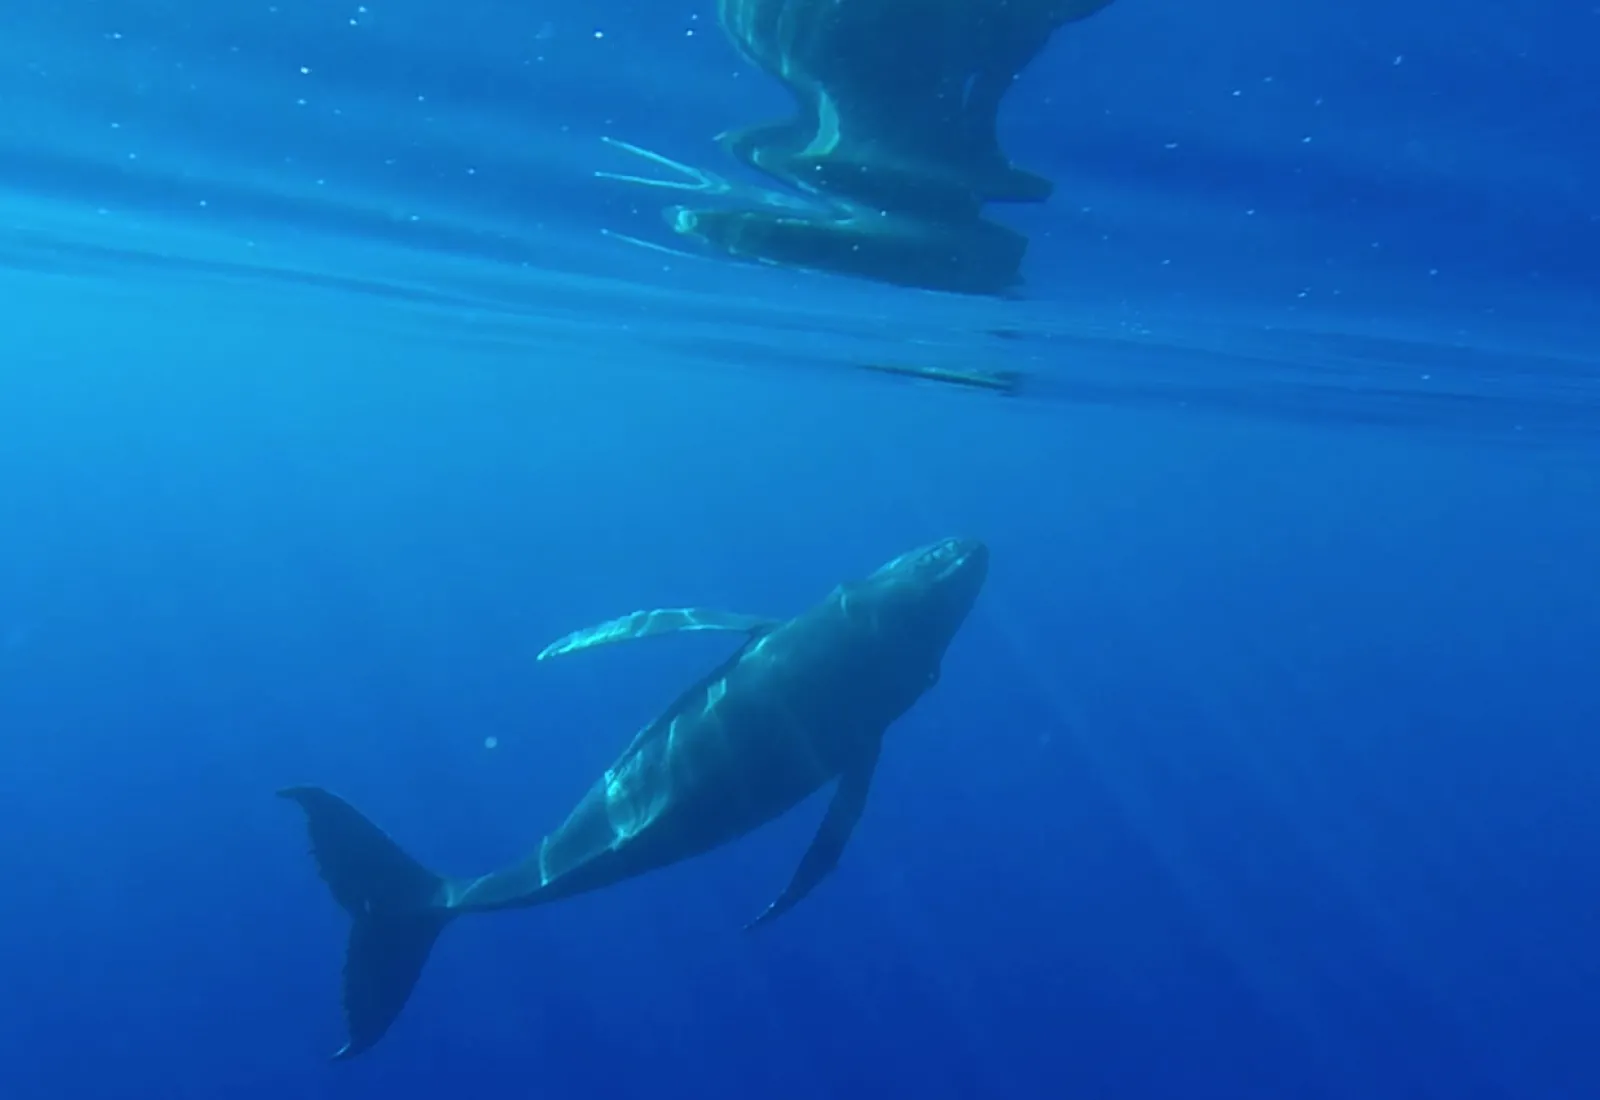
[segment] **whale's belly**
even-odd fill
[[[868,705],[875,686],[868,670],[835,661],[781,634],[756,643],[722,675],[711,679],[638,735],[614,764],[595,782],[563,824],[543,841],[539,857],[541,881],[563,894],[592,888],[683,859],[732,840],[783,814],[836,776],[853,743],[882,730],[878,708]]]

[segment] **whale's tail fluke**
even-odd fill
[[[383,1036],[402,1009],[438,936],[453,915],[446,905],[445,881],[406,854],[394,841],[347,802],[318,787],[288,787],[277,793],[297,803],[307,815],[313,857],[335,898],[352,918],[343,976],[343,1002],[349,1038],[333,1059],[348,1059],[368,1049]]]

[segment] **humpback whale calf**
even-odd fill
[[[970,611],[987,576],[988,549],[978,540],[946,539],[897,556],[864,579],[839,585],[821,602],[788,621],[699,609],[644,610],[564,637],[541,652],[540,660],[622,640],[693,630],[727,630],[743,635],[743,644],[638,733],[558,826],[522,860],[478,878],[445,878],[422,866],[351,805],[322,788],[303,786],[278,791],[303,809],[319,874],[351,919],[344,971],[343,1005],[349,1039],[333,1058],[346,1060],[372,1047],[397,1019],[441,930],[459,915],[539,905],[614,884],[722,846],[780,815],[832,780],[838,782],[819,828],[786,888],[747,928],[764,924],[796,905],[833,870],[864,808],[885,731],[938,680],[943,654]]]

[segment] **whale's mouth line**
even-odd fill
[[[935,577],[935,582],[941,582],[957,574],[965,568],[972,556],[970,552],[963,551],[946,558],[939,567],[939,571]]]
[[[950,578],[968,567],[983,554],[985,549],[982,543],[972,540],[952,538],[933,545],[923,552],[921,562],[938,568],[934,578],[936,583]]]

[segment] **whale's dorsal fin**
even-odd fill
[[[571,633],[546,646],[537,656],[539,660],[611,643],[665,634],[692,631],[728,631],[754,634],[763,633],[776,627],[781,621],[772,618],[700,608],[666,608],[636,611],[612,620]]]
[[[874,737],[855,761],[840,774],[833,796],[819,828],[787,887],[757,918],[745,926],[745,932],[771,921],[795,906],[834,869],[865,807],[881,746],[881,737]]]

